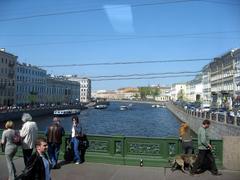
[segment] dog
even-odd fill
[[[172,165],[171,170],[174,171],[179,168],[180,168],[183,173],[186,173],[185,169],[186,167],[190,167],[192,170],[193,166],[193,165],[197,158],[197,155],[193,154],[183,154],[179,155],[175,156],[175,157],[172,162]]]

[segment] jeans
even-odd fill
[[[186,154],[194,154],[193,144],[192,141],[186,142],[182,141],[182,145],[183,153]]]
[[[57,164],[59,154],[60,150],[60,148],[61,144],[57,143],[48,143],[48,153],[51,163],[52,163],[52,167],[55,167]]]
[[[81,163],[82,162],[80,156],[81,158],[81,151],[79,151],[79,141],[76,137],[72,137],[71,142],[73,144],[74,156],[74,162],[78,162]]]
[[[33,149],[23,149],[23,153],[24,163],[26,167],[28,161],[32,154]]]

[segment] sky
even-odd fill
[[[42,67],[50,74],[61,75],[67,75],[74,74],[90,78],[102,76],[159,73],[172,72],[199,71],[213,58],[221,55],[233,48],[240,48],[240,0],[234,0],[130,0],[60,0],[43,0],[39,1],[25,0],[0,0],[0,47],[13,54],[18,56],[18,61]],[[164,77],[158,75],[159,78],[139,79],[92,81],[92,90],[112,90],[124,87],[135,87],[153,85],[169,85],[184,82],[193,79],[195,74],[185,76]],[[166,61],[159,63],[147,63],[118,65],[76,66],[82,64],[111,63],[118,62],[147,61],[162,61]],[[174,62],[165,62],[171,60],[187,60],[190,59],[207,59],[202,61]],[[54,65],[65,65],[60,67]],[[67,66],[74,64],[75,66]]]

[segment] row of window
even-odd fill
[[[1,68],[0,74],[1,72],[2,76],[4,73],[6,75],[10,73],[14,74],[16,72],[14,70],[7,68]]]
[[[41,71],[38,71],[30,69],[27,69],[22,67],[18,67],[17,70],[18,73],[29,74],[37,76],[41,76],[42,77],[46,76],[46,72],[44,71],[45,72]]]
[[[38,79],[22,76],[17,76],[16,79],[17,77],[17,81],[24,82],[40,83],[44,84],[45,83],[47,82],[43,79]]]
[[[14,92],[16,91],[12,90],[8,90],[6,91],[0,91],[0,96],[8,96],[13,97],[14,96]]]
[[[8,61],[10,63],[14,63],[14,61],[10,60],[6,59],[8,58],[3,59],[5,58],[1,58],[1,63],[4,64],[8,64]]]
[[[1,77],[0,82],[0,87],[7,86],[14,86],[15,85],[15,81],[14,80],[6,79],[2,79]]]

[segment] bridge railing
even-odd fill
[[[176,155],[182,153],[181,144],[178,138],[163,138],[141,137],[115,136],[92,135],[88,135],[89,147],[86,152],[85,157],[86,161],[91,162],[95,162],[115,164],[140,166],[139,165],[142,158],[144,166],[159,166],[166,167],[170,166],[169,159],[171,159]],[[212,144],[214,148],[214,153],[216,160],[218,166],[222,166],[223,144],[222,140],[212,140]],[[63,159],[65,150],[65,142],[68,137],[69,139],[69,134],[63,137],[63,142],[61,146],[60,159]],[[197,141],[195,138],[194,141],[195,152],[197,155]],[[19,146],[18,156],[22,155],[21,149]],[[39,136],[45,136],[43,132],[39,132]],[[2,134],[2,130],[0,130],[0,135]],[[2,151],[0,154],[4,154]]]

